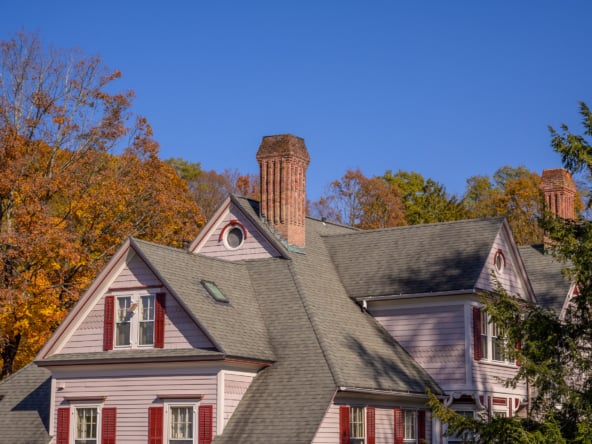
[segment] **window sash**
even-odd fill
[[[96,444],[98,438],[97,434],[98,410],[96,407],[75,407],[75,429],[74,444]]]
[[[350,443],[353,444],[364,443],[365,437],[365,409],[362,407],[350,407]]]
[[[131,302],[131,296],[126,296],[124,297],[117,297],[116,314],[116,332],[115,336],[116,346],[129,346],[131,343],[131,319],[134,312],[130,312]]]
[[[169,406],[169,419],[168,442],[171,444],[194,444],[195,416],[195,409],[193,405],[176,405],[174,406]]]
[[[417,436],[417,411],[413,410],[404,410],[404,441],[412,442],[416,442]]]
[[[154,344],[154,324],[155,302],[155,296],[153,295],[140,296],[140,309],[139,332],[139,345],[150,345]]]

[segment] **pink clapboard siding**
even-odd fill
[[[311,444],[334,444],[339,442],[339,405],[332,404],[327,411],[322,421]],[[375,407],[375,444],[392,444],[394,441],[394,419],[393,408],[389,408]],[[431,420],[428,420],[429,414],[426,418],[426,437],[431,437]]]
[[[165,348],[171,349],[188,348],[210,348],[214,346],[172,295],[166,294],[165,335]],[[59,353],[103,352],[103,333],[104,297],[100,297],[88,315],[74,332],[68,341]],[[111,289],[117,290],[117,294],[126,294],[126,287],[131,292],[143,292],[139,289],[147,286],[156,287],[161,285],[160,281],[156,278],[143,261],[135,255],[126,265],[111,285]]]
[[[231,260],[257,259],[275,257],[280,255],[277,251],[259,232],[249,221],[238,213],[234,214],[231,210],[221,220],[208,236],[202,240],[202,246],[196,251],[200,254],[207,256]],[[247,231],[247,237],[240,249],[230,250],[226,248],[223,241],[219,240],[221,231],[233,220],[239,219]]]
[[[215,375],[181,374],[171,374],[162,376],[113,376],[97,378],[63,378],[58,380],[59,384],[66,387],[62,390],[57,391],[54,405],[53,430],[56,430],[57,418],[57,408],[75,404],[77,401],[69,401],[64,398],[82,397],[91,398],[106,397],[103,407],[117,407],[116,429],[118,442],[129,444],[146,444],[148,435],[148,407],[162,405],[163,401],[156,396],[160,394],[172,395],[177,394],[183,396],[194,393],[203,395],[201,403],[215,406],[213,424],[215,435],[216,415],[216,403],[217,379]]]
[[[224,425],[227,423],[250,385],[256,374],[241,374],[230,372],[224,374]]]
[[[502,273],[496,273],[496,277],[505,290],[512,295],[519,295],[524,299],[527,295],[527,291],[521,278],[518,273],[518,269],[509,244],[505,241],[505,237],[499,233],[496,239],[486,261],[486,265],[482,271],[480,276],[477,281],[476,287],[485,290],[491,290],[495,291],[496,287],[495,282],[493,281],[491,273],[494,268],[494,258],[497,251],[501,250],[505,259],[505,266]]]
[[[464,322],[464,308],[462,304],[456,305],[420,307],[393,309],[370,310],[372,314],[385,328],[417,361],[443,387],[452,385],[457,386],[466,384],[466,364],[465,360],[466,344],[466,338]]]

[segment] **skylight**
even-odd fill
[[[228,303],[229,301],[225,294],[224,294],[214,282],[210,281],[202,280],[201,282],[204,287],[208,292],[213,299],[218,302]]]

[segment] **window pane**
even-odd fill
[[[417,412],[414,410],[404,410],[405,419],[404,417],[405,425],[405,433],[404,440],[412,440],[414,441],[417,437],[416,424]]]
[[[76,415],[75,438],[75,444],[96,444],[97,440],[97,408],[76,408]]]
[[[170,417],[169,440],[171,443],[180,444],[193,444],[193,406],[176,406],[170,408]]]
[[[482,348],[483,358],[490,359],[490,356],[488,344],[488,328],[489,326],[488,321],[488,317],[487,312],[481,311],[481,334]]]
[[[363,443],[365,436],[365,409],[362,407],[351,407],[350,412],[350,432],[351,444]]]
[[[154,320],[154,305],[155,299],[154,294],[140,297],[141,309],[141,313],[139,325],[139,345],[149,345],[153,344]]]
[[[116,327],[116,346],[130,345],[130,320],[133,314],[134,313],[130,310],[131,302],[131,297],[118,297],[117,300]]]

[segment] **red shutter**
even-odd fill
[[[405,431],[404,423],[404,419],[403,410],[399,408],[394,408],[394,444],[403,444],[404,440],[404,429]]]
[[[481,360],[483,357],[481,334],[482,327],[481,324],[481,309],[478,307],[472,307],[473,319],[473,340],[474,356],[474,360]]]
[[[69,444],[70,415],[70,408],[66,407],[61,407],[63,408],[58,408],[57,423],[56,444]]]
[[[342,444],[350,444],[350,411],[349,407],[345,406],[340,406],[339,411],[339,434],[340,438],[339,443]]]
[[[367,444],[375,444],[375,407],[366,407],[366,432]]]
[[[517,351],[520,351],[521,349],[521,342],[519,341],[517,341],[515,347]],[[517,366],[521,366],[521,362],[518,358],[515,362],[516,367]]]
[[[101,436],[101,444],[116,444],[116,408],[112,407],[113,408],[103,408],[101,413],[102,417]]]
[[[420,443],[421,441],[426,439],[426,411],[424,410],[418,410],[417,415],[418,440]]]
[[[160,406],[153,407],[149,407],[148,430],[148,444],[163,444],[163,425],[164,407]]]
[[[198,414],[199,420],[198,424],[199,432],[198,434],[199,444],[211,444],[213,437],[213,405],[200,405],[198,409]]]
[[[154,335],[154,348],[164,348],[164,335],[165,313],[165,293],[158,293],[156,296],[155,314]]]
[[[113,350],[114,320],[114,296],[110,295],[105,297],[104,306],[104,327],[103,350]]]

